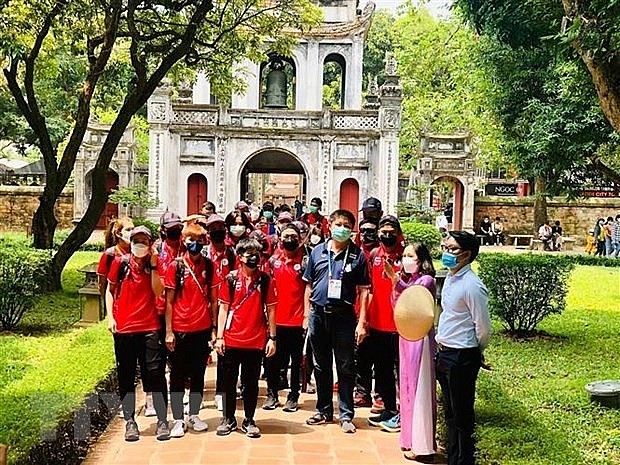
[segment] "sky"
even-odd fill
[[[423,3],[429,10],[432,14],[438,17],[445,17],[449,15],[449,6],[451,2],[450,0],[428,0]],[[377,5],[377,9],[383,8],[387,8],[396,11],[396,9],[400,4],[404,3],[404,0],[373,0],[376,5]],[[364,3],[363,1],[359,3]]]

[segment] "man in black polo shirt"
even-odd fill
[[[355,219],[352,213],[346,210],[335,210],[330,217],[331,239],[325,243],[317,245],[310,256],[303,278],[306,282],[304,327],[309,329],[309,338],[315,361],[315,375],[317,387],[317,398],[316,413],[306,421],[308,425],[315,425],[333,422],[332,386],[333,382],[332,362],[335,357],[338,380],[339,406],[339,419],[342,430],[347,433],[354,433],[356,429],[352,421],[354,414],[353,393],[355,381],[354,356],[355,343],[360,343],[366,335],[366,315],[370,282],[365,255],[350,239],[352,229],[355,225]],[[358,324],[353,306],[359,289],[360,312]]]

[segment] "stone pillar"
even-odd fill
[[[308,192],[319,191],[318,197],[322,199],[323,205],[322,214],[327,215],[338,208],[338,198],[334,195],[334,191],[333,180],[333,143],[334,137],[320,137],[320,146],[319,165],[318,188],[312,188],[311,184],[308,187]],[[311,194],[308,204],[310,199],[315,196]],[[338,185],[335,189],[339,189]]]
[[[159,202],[158,206],[147,211],[147,217],[158,221],[160,216],[170,207],[167,203],[172,193],[170,183],[176,171],[172,174],[169,169],[170,159],[174,157],[174,165],[178,167],[178,154],[168,153],[169,140],[170,136],[169,127],[172,115],[171,102],[172,88],[163,82],[154,92],[148,101],[147,117],[150,126],[149,133],[149,191],[151,195],[157,198]]]
[[[193,86],[193,104],[211,104],[210,98],[211,94],[210,87],[210,82],[204,72],[198,72],[195,82]]]
[[[363,51],[364,41],[363,34],[356,34],[353,38],[351,50],[351,58],[346,70],[345,81],[345,96],[344,109],[359,110],[362,108],[362,94],[363,72]]]
[[[475,192],[474,181],[472,176],[468,176],[467,178],[462,180],[464,188],[463,203],[462,230],[473,231],[474,229],[474,208]]]
[[[309,40],[307,44],[307,49],[306,60],[302,67],[301,62],[297,78],[297,95],[304,94],[306,99],[304,105],[296,109],[301,110],[316,110],[318,111],[322,109],[322,90],[323,68],[322,63],[319,62],[319,43],[315,40]],[[304,76],[302,81],[302,68]],[[305,81],[305,86],[301,83]]]
[[[380,98],[379,121],[381,133],[380,148],[379,179],[381,179],[379,197],[383,203],[383,209],[385,213],[395,214],[398,195],[399,151],[399,135],[401,127],[402,97],[402,89],[397,72],[396,60],[393,54],[386,54],[386,62],[385,71],[386,79],[380,90]]]

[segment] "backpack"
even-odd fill
[[[266,297],[269,286],[271,279],[270,275],[266,273],[261,271],[259,279],[260,281],[258,285],[260,290],[261,296],[261,300],[264,312],[266,309]],[[229,293],[231,300],[231,304],[234,299],[234,294],[238,277],[238,271],[232,271],[226,278],[229,288]]]
[[[125,278],[129,275],[130,269],[130,254],[123,254],[121,257],[121,263],[120,265],[118,279],[114,297],[116,299],[120,294],[122,283]],[[107,255],[109,249],[106,252]],[[114,253],[113,249],[111,253]]]
[[[175,278],[175,294],[174,298],[176,299],[179,290],[184,286],[185,280],[185,270],[187,265],[185,263],[183,257],[178,257],[174,259],[176,263]],[[213,278],[213,262],[209,259],[203,256],[206,264],[205,269],[208,277],[209,275],[212,281]]]

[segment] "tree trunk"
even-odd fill
[[[534,187],[535,193],[534,202],[533,235],[537,236],[539,227],[548,219],[547,212],[546,182],[546,179],[542,177],[536,177]]]
[[[34,238],[34,247],[38,249],[51,249],[53,245],[53,238],[58,222],[56,218],[54,209],[57,198],[46,188],[43,194],[39,197],[40,202],[32,221],[32,231]]]

